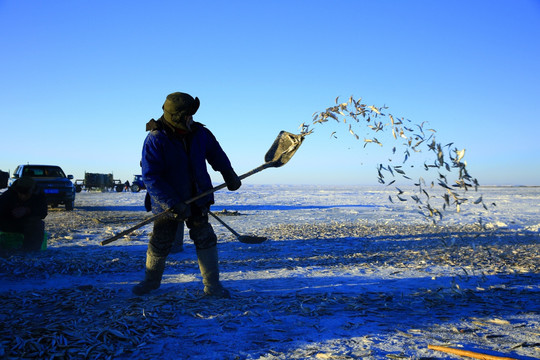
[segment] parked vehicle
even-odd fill
[[[26,165],[18,165],[9,181],[10,186],[14,181],[23,176],[28,176],[34,179],[37,185],[44,191],[47,203],[53,207],[56,207],[61,204],[64,205],[66,210],[70,211],[74,209],[75,191],[75,187],[71,180],[73,179],[73,175],[66,175],[60,166],[52,165],[36,165],[26,164]]]
[[[142,180],[142,175],[134,175],[134,179],[131,186],[131,191],[134,192],[138,192],[145,189],[147,188]]]
[[[83,189],[88,190],[93,190],[110,191],[114,189],[118,192],[123,192],[124,184],[119,180],[113,179],[113,174],[107,174],[91,173],[85,172],[85,179],[77,179],[75,182],[75,187],[77,192],[81,192]]]

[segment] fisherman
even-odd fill
[[[45,226],[43,219],[47,216],[47,204],[45,196],[42,190],[37,187],[35,182],[32,178],[23,176],[15,181],[5,192],[0,195],[0,231],[8,232],[20,233],[24,235],[22,249],[24,251],[40,251],[43,242]]]
[[[172,211],[154,221],[152,234],[149,241],[146,256],[145,278],[131,290],[136,295],[143,295],[159,288],[164,270],[166,258],[170,254],[180,222],[185,222],[189,230],[189,235],[195,244],[199,267],[203,280],[205,295],[221,298],[230,298],[230,292],[222,286],[219,278],[217,237],[208,220],[209,206],[214,203],[213,194],[207,195],[187,205],[186,201],[212,188],[211,178],[207,171],[206,162],[210,164],[214,170],[221,173],[228,189],[232,191],[237,190],[241,185],[240,179],[233,169],[227,156],[212,133],[202,124],[192,120],[200,105],[199,99],[185,93],[176,92],[168,95],[162,107],[164,113],[157,121],[153,119],[147,123],[146,130],[150,131],[144,142],[142,153],[142,176],[151,200],[152,212],[158,214],[171,208]]]
[[[0,170],[0,189],[3,189],[8,187],[9,173],[4,171]]]

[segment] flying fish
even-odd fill
[[[381,115],[381,112],[378,110],[380,109],[378,109],[372,105],[368,106],[368,108],[379,115]]]

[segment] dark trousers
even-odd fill
[[[43,242],[45,227],[44,221],[38,217],[25,217],[14,221],[9,221],[2,219],[0,222],[0,231],[9,232],[21,233],[24,237],[22,250],[27,251],[40,251]]]
[[[165,216],[154,221],[153,232],[149,242],[148,249],[154,256],[164,257],[168,256],[174,242],[179,220],[171,216]],[[186,224],[189,229],[189,234],[197,249],[207,249],[216,246],[217,242],[217,237],[211,225],[208,221],[208,214],[196,207],[192,207],[192,215],[186,220]]]

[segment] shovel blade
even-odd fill
[[[238,240],[243,243],[250,244],[259,244],[267,240],[267,238],[266,237],[250,236],[244,235],[242,235],[238,237]]]
[[[304,134],[296,135],[285,131],[281,131],[268,151],[265,156],[265,162],[269,164],[274,167],[280,167],[287,163],[292,157],[298,149],[304,139]]]

